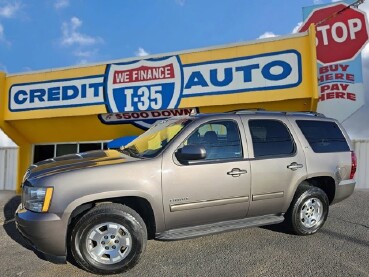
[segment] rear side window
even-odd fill
[[[281,156],[292,155],[295,151],[295,146],[293,140],[289,131],[286,126],[282,122],[275,120],[249,120],[249,126],[252,138],[254,153],[254,157],[273,156]]]
[[[305,120],[297,120],[296,122],[299,127],[309,143],[314,152],[319,153],[342,152],[350,151],[349,147],[345,138],[337,124],[334,122],[321,121]]]

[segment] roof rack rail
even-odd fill
[[[243,109],[235,110],[227,112],[227,113],[242,114],[254,114],[258,113],[265,114],[276,114],[295,115],[308,115],[318,117],[326,117],[324,114],[312,111],[295,111],[291,112],[285,111],[270,111],[260,108],[256,108],[254,109]]]
[[[324,114],[312,111],[300,111],[298,112],[288,112],[285,114],[302,114],[314,116],[319,117],[327,117]]]

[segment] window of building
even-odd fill
[[[34,145],[33,164],[43,160],[60,156],[70,154],[72,154],[95,150],[107,149],[107,142],[85,142],[81,143],[68,143],[52,144]]]
[[[57,144],[56,147],[56,157],[64,155],[77,153],[80,152],[76,149],[78,149],[78,145],[76,144]]]
[[[280,121],[274,120],[250,120],[249,123],[250,132],[251,132],[254,154],[255,157],[290,155],[295,152],[295,146],[292,138],[290,133],[285,124]]]
[[[101,143],[80,143],[79,146],[79,152],[84,152],[89,151],[102,149]]]
[[[35,163],[46,159],[53,158],[55,155],[55,145],[36,145],[34,146],[34,150],[33,163]]]

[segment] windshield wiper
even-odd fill
[[[142,158],[141,157],[136,149],[129,147],[128,148],[122,147],[121,149],[120,147],[118,151],[122,153],[126,154],[132,157],[138,158]]]

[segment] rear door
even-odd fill
[[[239,115],[228,118],[205,122],[189,130],[179,138],[176,147],[169,150],[164,154],[162,166],[163,170],[162,179],[163,201],[166,225],[167,229],[198,225],[246,217],[249,205],[250,183],[250,162],[244,158],[245,146],[242,142],[245,136]],[[199,144],[207,150],[207,156],[204,160],[181,163],[176,159],[174,154],[176,150],[184,145],[192,144]]]
[[[273,118],[269,117],[260,117],[252,119],[244,118],[244,123],[249,144],[252,183],[251,184],[251,199],[248,217],[269,214],[276,214],[285,212],[289,204],[290,197],[299,182],[305,178],[306,174],[306,164],[304,152],[288,120],[284,117]]]

